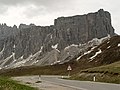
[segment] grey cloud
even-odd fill
[[[2,14],[2,15],[6,13],[6,10],[8,10],[8,7],[4,5],[0,5],[0,14]]]
[[[46,14],[47,12],[46,11],[46,7],[42,6],[38,6],[40,7],[36,6],[32,5],[33,6],[28,6],[24,12],[23,12],[27,18],[32,18],[38,16],[42,14]]]
[[[53,12],[65,10],[66,7],[68,2],[69,1],[69,4],[71,0],[9,0],[10,1],[6,0],[0,0],[0,4],[0,8],[2,8],[2,10],[0,10],[0,12],[4,11],[5,13],[7,11],[7,7],[6,9],[2,7],[1,6],[7,6],[9,8],[11,6],[15,7],[16,6],[18,5],[22,7],[23,6],[27,6],[31,4],[35,5],[37,8],[36,9],[34,8],[30,8],[25,11],[24,14],[26,14],[26,16],[34,16],[35,15],[36,16],[38,14],[45,14],[47,12],[48,13],[52,13]],[[45,8],[40,8],[43,7]],[[2,14],[1,12],[0,14]]]
[[[30,0],[8,0],[10,1],[6,0],[0,0],[0,4],[3,5],[15,5],[25,3],[26,3]]]
[[[61,3],[65,3],[66,1],[69,1],[69,0],[9,0],[9,1],[8,0],[0,0],[0,4],[3,4],[3,5],[18,5],[18,4],[27,4],[27,3],[37,4],[37,5],[54,6],[55,5],[56,6],[56,4],[61,4]],[[70,1],[72,1],[70,0]]]
[[[16,8],[16,6],[23,7],[25,7],[25,9],[21,15],[26,16],[27,20],[28,19],[38,16],[41,16],[46,14],[48,16],[50,15],[56,17],[67,15],[67,16],[69,15],[82,14],[87,13],[91,11],[98,11],[96,10],[102,8],[108,11],[112,14],[112,20],[114,23],[116,28],[120,28],[119,25],[115,24],[118,23],[120,21],[119,16],[120,15],[119,11],[120,1],[118,0],[114,1],[116,0],[0,0],[0,15],[6,14],[7,17],[8,13],[7,15],[6,13],[8,9],[10,9],[11,6]],[[31,5],[35,5],[36,8],[32,7],[29,6]],[[49,20],[44,19],[47,21]],[[60,14],[57,14],[58,13]],[[56,15],[58,16],[55,16]]]

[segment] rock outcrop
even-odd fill
[[[79,44],[80,42],[84,43],[96,37],[97,38],[101,38],[107,36],[107,34],[114,35],[114,30],[111,24],[111,17],[109,12],[105,11],[102,9],[101,8],[98,12],[94,13],[90,13],[86,15],[79,15],[71,17],[61,17],[55,20],[55,25],[56,29],[60,32],[64,32],[66,34],[62,36],[65,37],[66,41],[70,41],[67,43],[71,43],[70,44],[74,42],[74,43],[78,42]]]
[[[113,36],[115,35],[114,30],[114,29],[111,24],[111,17],[109,12],[105,11],[102,9],[101,8],[98,12],[86,14],[84,15],[80,15],[69,17],[60,17],[56,19],[55,18],[54,25],[50,26],[46,26],[44,27],[40,26],[36,26],[33,24],[29,25],[21,24],[18,29],[16,26],[10,27],[8,27],[5,23],[4,25],[0,25],[0,51],[1,49],[0,56],[1,61],[0,59],[1,68],[6,67],[10,67],[10,65],[16,65],[14,64],[19,63],[22,65],[32,65],[36,63],[38,64],[36,65],[43,65],[52,64],[56,62],[64,61],[64,60],[61,55],[63,55],[62,52],[64,52],[65,54],[64,48],[74,44],[75,45],[83,44],[86,43],[94,38],[102,38],[108,36],[108,35]],[[80,52],[79,48],[71,51],[74,51],[74,56]],[[68,60],[71,59],[69,55],[69,57],[64,58]],[[69,50],[67,53],[69,54]],[[53,56],[54,58],[50,57]],[[46,56],[47,54],[47,58]]]

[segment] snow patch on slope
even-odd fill
[[[60,61],[56,61],[50,64],[53,65],[59,63],[60,63]]]
[[[21,56],[20,59],[23,59],[23,56]]]
[[[15,63],[13,66],[15,67],[13,68],[17,67],[24,66],[25,63],[33,60],[33,58],[38,56],[42,51],[43,50],[43,46],[41,46],[41,49],[33,55],[31,54],[28,58],[24,59],[23,58],[23,56],[20,57],[20,59],[23,59],[23,60],[20,61]],[[33,64],[34,64],[38,62],[38,60],[32,63]]]
[[[120,44],[118,44],[118,47],[120,47]]]
[[[108,49],[112,46],[108,46],[107,49]]]
[[[85,52],[84,55],[91,53],[92,50]]]
[[[57,48],[58,47],[58,43],[55,45],[50,46],[57,51],[60,52]]]
[[[11,57],[12,59],[13,55],[11,55],[5,59],[4,58],[4,62],[0,65],[1,68],[4,68],[4,66],[6,63],[7,62],[10,60]]]
[[[101,43],[108,39],[109,40],[110,39],[110,35],[108,33],[108,36],[100,39],[96,38],[94,38],[87,43],[81,44],[79,44],[79,47],[83,47],[84,49],[81,50],[85,53],[81,55],[75,60],[79,61],[77,60],[81,59],[81,57],[92,52],[94,49],[95,48],[97,48],[95,47],[101,44]],[[96,53],[94,57],[93,55],[91,58],[92,60],[95,56],[96,58],[96,55],[100,53],[100,51]],[[88,47],[89,48],[90,47],[94,47],[90,49],[92,50],[86,51]],[[109,43],[111,41],[106,42]],[[108,48],[110,48],[109,46]]]
[[[111,42],[109,41],[106,43],[109,44]]]
[[[58,45],[58,43],[55,45],[50,46],[54,49],[57,49]]]
[[[32,65],[38,63],[39,61],[40,60],[36,60],[36,61],[32,63]]]
[[[83,54],[83,55],[80,56],[75,60],[79,61],[77,60],[81,59],[81,57],[92,52],[95,47],[92,48],[88,51]]]
[[[100,48],[99,51],[95,53],[96,54],[89,58],[92,60],[99,54],[102,52]]]
[[[4,51],[5,47],[6,46],[4,46],[0,53],[0,55],[2,55]]]
[[[87,43],[92,43],[98,45],[102,43],[104,41],[108,39],[108,41],[110,39],[110,35],[108,33],[108,36],[98,39],[99,38],[94,38],[90,41]],[[107,42],[109,43],[110,41]]]
[[[23,59],[23,60],[18,62],[13,65],[15,67],[13,68],[18,67],[24,66],[24,65],[27,61],[31,60],[32,56],[32,53],[27,59]]]
[[[83,56],[85,55],[81,55],[81,56],[80,56],[75,60],[79,61],[77,60],[81,59],[82,56]]]
[[[66,50],[72,47],[78,47],[79,45],[72,44],[69,46],[65,47],[64,51],[65,50]]]
[[[50,36],[51,40],[53,37],[52,33]]]
[[[43,46],[41,46],[41,48],[39,52],[40,54],[42,52],[43,48]]]

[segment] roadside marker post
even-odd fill
[[[95,83],[96,79],[95,75],[94,74],[93,80]]]
[[[41,81],[41,75],[39,75],[39,81]]]
[[[70,73],[72,69],[70,65],[69,64],[67,69],[68,73],[68,77],[70,77]]]

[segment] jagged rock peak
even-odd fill
[[[36,25],[32,23],[30,25],[22,24],[22,22],[19,26],[19,29],[24,29],[29,28],[33,26],[37,26]]]

